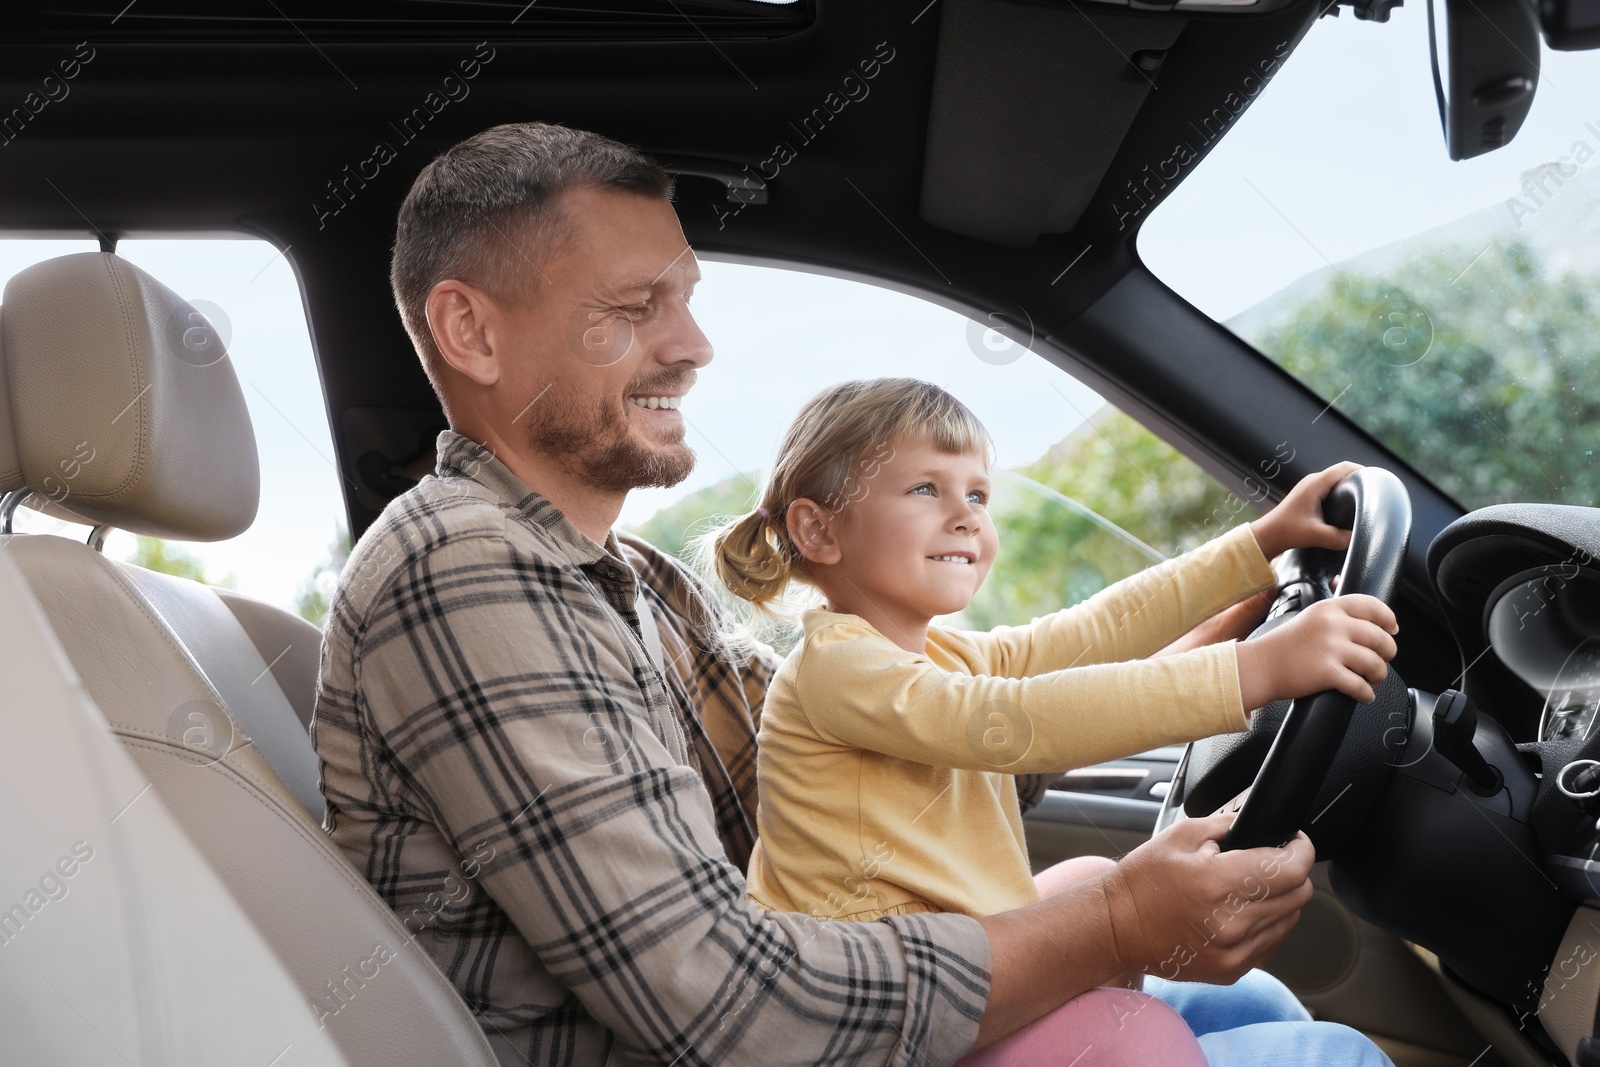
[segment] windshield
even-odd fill
[[[1323,17],[1232,130],[1150,217],[1139,235],[1139,251],[1150,270],[1180,294],[1289,371],[1469,508],[1514,500],[1600,505],[1600,467],[1594,456],[1600,416],[1600,54],[1543,51],[1541,80],[1528,122],[1508,147],[1462,163],[1447,160],[1428,63],[1426,8],[1414,3],[1395,10],[1387,25]]]

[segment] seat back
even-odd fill
[[[298,688],[317,643],[315,629],[284,614],[195,583],[105,559],[94,547],[47,534],[0,537],[0,547],[17,565],[86,689],[143,774],[292,975],[320,1024],[351,1064],[436,1063],[493,1065],[496,1060],[469,1009],[404,926],[323,833],[315,756],[303,725],[313,694]],[[255,515],[258,480],[253,435],[236,378],[215,334],[194,337],[204,320],[160,283],[112,254],[92,253],[39,263],[11,279],[0,307],[0,344],[12,441],[0,420],[1,489],[44,495],[56,512],[153,536],[203,540],[230,537],[248,527]]]
[[[260,655],[267,660],[268,668],[284,697],[290,704],[303,729],[309,731],[315,701],[320,657],[321,631],[300,616],[227,589],[213,588],[209,591],[228,607]],[[321,821],[322,799],[319,791],[313,813]]]
[[[268,1064],[292,1048],[294,1064],[343,1067],[347,1062],[306,1001],[306,997],[116,740],[84,691],[9,553],[0,553],[0,669],[9,697],[0,707],[8,744],[0,747],[0,804],[16,816],[0,822],[0,862],[15,896],[0,904],[0,997],[6,1005],[6,1062],[203,1067],[225,1062]]]

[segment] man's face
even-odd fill
[[[688,310],[688,301],[701,274],[670,202],[617,191],[575,188],[562,194],[557,207],[566,215],[565,236],[556,253],[540,266],[527,259],[522,264],[538,283],[520,287],[538,295],[502,307],[510,330],[496,409],[511,424],[500,432],[505,441],[525,442],[530,452],[555,462],[597,490],[620,493],[640,487],[677,485],[693,470],[694,452],[684,443],[686,423],[676,408],[695,381],[696,369],[710,361],[713,351]]]

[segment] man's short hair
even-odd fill
[[[402,319],[436,392],[444,399],[439,370],[442,359],[427,323],[426,301],[434,286],[446,279],[459,279],[505,301],[533,291],[538,271],[559,247],[566,231],[554,201],[563,190],[580,187],[616,190],[669,200],[673,194],[673,178],[663,167],[637,149],[595,133],[546,123],[531,122],[493,126],[455,145],[429,163],[418,176],[400,209],[391,265],[391,284]]]

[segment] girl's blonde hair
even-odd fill
[[[951,394],[932,384],[909,377],[846,381],[823,390],[807,400],[785,433],[758,507],[695,538],[695,551],[704,571],[712,571],[732,594],[754,606],[757,616],[767,621],[792,621],[792,614],[778,609],[792,582],[809,582],[808,562],[792,541],[785,520],[791,503],[806,497],[836,515],[865,492],[864,481],[901,441],[924,439],[951,455],[983,454],[987,462],[993,455],[993,438],[972,412]]]

